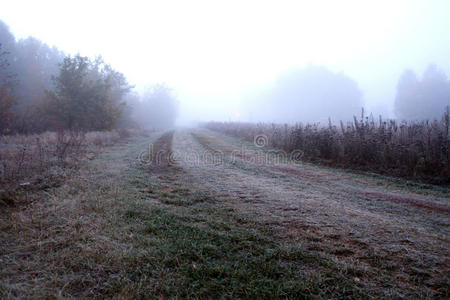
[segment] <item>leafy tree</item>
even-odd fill
[[[0,21],[0,42],[4,51],[8,52],[8,66],[0,69],[0,79],[8,79],[10,87],[8,93],[15,99],[15,103],[12,107],[15,117],[10,132],[28,133],[45,130],[49,128],[47,123],[46,116],[43,112],[42,108],[46,95],[45,91],[53,88],[52,76],[56,75],[59,70],[58,64],[62,62],[64,54],[55,47],[52,48],[40,41],[32,37],[20,40],[16,42],[7,25]]]
[[[93,61],[87,59],[89,58],[78,55],[74,57],[66,57],[60,67],[59,75],[54,78],[55,86],[55,91],[48,91],[48,97],[49,101],[47,110],[55,126],[70,129],[97,130],[105,130],[112,129],[115,125],[121,114],[124,104],[122,98],[131,88],[126,81],[124,76],[112,69],[109,65],[105,64],[100,57]]]
[[[397,94],[395,100],[395,109],[397,117],[410,120],[425,119],[431,119],[440,118],[445,110],[445,107],[450,105],[450,83],[447,79],[446,74],[435,65],[429,65],[423,74],[422,79],[418,79],[414,72],[410,70],[406,70],[400,77],[397,87]]]
[[[8,128],[8,132],[31,133],[55,128],[92,129],[98,130],[109,129],[115,126],[125,106],[123,99],[130,89],[126,79],[123,75],[104,63],[100,57],[92,61],[80,56],[65,58],[64,53],[32,37],[17,41],[11,33],[7,25],[0,20],[0,42],[2,49],[0,72],[1,97],[0,102],[1,114],[3,127]],[[7,54],[8,61],[4,60]]]

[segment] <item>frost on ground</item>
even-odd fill
[[[194,132],[180,131],[174,136],[174,152],[190,151],[200,153],[206,151],[221,153],[222,157],[221,163],[214,165],[209,162],[178,160],[178,164],[189,174],[193,184],[206,191],[212,192],[215,197],[267,224],[276,225],[278,235],[290,242],[294,241],[310,249],[330,256],[333,260],[350,264],[365,269],[385,284],[408,290],[424,288],[437,289],[447,286],[450,252],[449,248],[450,198],[447,190],[419,189],[402,186],[387,178],[358,174],[293,162],[274,164],[269,161],[265,164],[251,159],[251,150],[245,155],[235,155],[244,152],[242,147],[254,147],[244,142],[207,130],[198,130]],[[370,282],[374,278],[360,278]],[[196,155],[201,159],[208,155]],[[179,155],[179,159],[192,156],[187,156]]]
[[[352,173],[289,160],[275,161],[277,157],[267,156],[265,161],[255,157],[268,150],[240,140],[202,129],[152,134],[147,137],[136,137],[107,148],[95,158],[82,161],[77,172],[65,178],[63,184],[30,194],[31,201],[26,206],[2,207],[0,214],[0,295],[4,298],[23,298],[86,297],[145,298],[176,297],[207,298],[227,297],[304,298],[312,296],[327,298],[440,298],[449,296],[449,189],[434,186],[413,184],[400,180],[367,174]]]

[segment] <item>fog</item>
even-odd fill
[[[80,54],[93,58],[100,54],[113,67],[124,74],[136,93],[147,95],[150,87],[161,84],[170,88],[177,99],[178,125],[190,125],[200,121],[216,120],[220,121],[327,122],[328,117],[334,120],[349,119],[364,107],[367,112],[390,118],[402,117],[396,108],[397,87],[400,77],[409,68],[420,78],[432,62],[443,73],[450,74],[450,34],[450,1],[444,1],[252,1],[160,1],[156,2],[132,1],[77,1],[69,5],[64,1],[16,1],[1,1],[0,20],[6,23],[17,40],[32,36],[69,54]],[[436,106],[450,105],[450,98],[443,96]]]

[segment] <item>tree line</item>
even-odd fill
[[[0,21],[0,134],[21,133],[25,134],[63,129],[88,131],[93,130],[108,130],[120,127],[168,127],[174,125],[177,111],[177,102],[170,88],[164,85],[155,85],[142,96],[132,92],[133,86],[129,84],[124,74],[114,69],[100,57],[93,59],[79,55],[71,56],[32,37],[16,41],[6,24]]]
[[[291,69],[280,74],[274,85],[264,92],[259,94],[243,109],[259,120],[280,123],[288,123],[305,122],[327,124],[330,117],[333,122],[346,121],[352,121],[364,105],[363,100],[363,94],[359,88],[357,82],[343,73],[336,73],[322,66],[308,65],[304,67]],[[434,64],[430,64],[426,69],[421,77],[417,76],[412,70],[407,69],[401,75],[398,82],[394,103],[395,116],[397,120],[439,120],[450,104],[450,83],[445,72]]]

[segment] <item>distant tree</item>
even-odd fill
[[[326,122],[330,118],[336,121],[341,120],[350,120],[354,115],[358,114],[362,106],[361,98],[362,94],[356,82],[342,73],[333,73],[324,67],[318,66],[310,65],[306,67],[294,69],[284,73],[280,76],[274,88],[269,92],[264,106],[268,107],[269,116],[275,120],[283,122]]]
[[[11,55],[15,52],[15,39],[13,35],[10,31],[8,26],[3,22],[0,19],[0,43],[2,46],[2,51],[7,52]]]
[[[17,79],[19,87],[16,92],[18,103],[15,110],[18,116],[17,121],[15,126],[18,131],[24,133],[43,130],[49,127],[45,114],[43,114],[41,109],[45,99],[46,91],[53,89],[54,85],[52,77],[58,74],[59,69],[58,65],[64,60],[64,54],[56,48],[51,48],[35,38],[28,38],[18,42],[16,46],[16,61]]]
[[[13,105],[17,102],[15,100],[13,97],[6,87],[0,85],[0,134],[5,134],[10,132],[11,130],[11,126],[14,120],[14,114],[12,110]]]
[[[123,108],[122,113],[117,123],[117,128],[137,128],[141,125],[136,118],[137,112],[141,109],[141,105],[140,98],[138,94],[134,92],[129,92],[124,97],[124,102],[127,104]]]
[[[2,50],[2,44],[0,44],[0,134],[10,133],[11,127],[14,120],[14,114],[12,109],[16,102],[15,98],[12,94],[13,80],[14,76],[8,72],[9,63],[6,57],[8,54],[8,52]]]
[[[125,96],[131,88],[123,75],[104,63],[100,56],[93,61],[80,56],[66,58],[63,52],[32,37],[17,41],[11,33],[7,25],[0,20],[0,41],[2,51],[7,53],[8,59],[6,64],[5,55],[1,56],[0,79],[1,92],[0,115],[2,125],[7,123],[8,132],[29,133],[55,129],[55,126],[65,128],[94,129],[98,130],[113,128],[125,106],[124,101]]]
[[[408,120],[427,119],[433,119],[440,118],[445,111],[445,107],[450,105],[450,83],[447,79],[446,74],[434,64],[428,66],[423,75],[420,81],[412,70],[407,70],[401,75],[397,87],[397,92],[395,100],[395,110],[397,117]]]
[[[15,73],[11,62],[14,62],[13,56],[15,49],[15,39],[9,30],[8,26],[0,20],[0,134],[10,133],[12,130],[12,126],[15,119],[15,115],[13,109],[16,103],[16,98],[14,97],[13,90],[15,83]]]
[[[88,58],[78,55],[74,57],[66,57],[60,67],[59,75],[54,78],[55,84],[55,90],[48,92],[48,103],[47,110],[56,126],[69,129],[100,130],[105,130],[112,129],[115,125],[121,114],[124,103],[122,98],[131,88],[126,81],[124,76],[114,70],[108,65],[104,63],[100,57],[91,62]]]
[[[7,57],[11,54],[7,51],[3,51],[3,46],[0,42],[0,85],[7,87],[10,89],[14,88],[13,87],[15,82],[15,78],[14,74],[11,74],[10,69],[10,65],[9,61]]]
[[[0,84],[7,85],[11,88],[16,79],[15,76],[17,73],[14,68],[15,54],[16,49],[15,44],[15,38],[9,30],[8,26],[0,20]]]
[[[164,84],[158,84],[149,88],[144,94],[136,116],[140,123],[146,127],[157,128],[169,128],[174,126],[177,117],[178,107],[178,103],[173,94],[172,90]]]
[[[395,100],[395,111],[397,116],[401,118],[411,119],[411,115],[415,114],[414,109],[410,107],[412,103],[418,103],[417,99],[418,93],[417,91],[419,87],[419,80],[416,75],[411,69],[406,69],[402,74],[397,85],[397,94]]]
[[[7,25],[0,21],[0,41],[3,51],[8,52],[8,67],[0,69],[0,78],[6,78],[6,74],[11,77],[8,79],[10,83],[9,95],[15,99],[15,104],[11,107],[15,116],[13,124],[10,126],[11,132],[29,133],[48,129],[49,124],[42,108],[46,95],[45,91],[53,88],[52,76],[57,75],[59,69],[58,64],[62,62],[64,54],[55,47],[50,47],[44,43],[32,37],[17,41],[9,30]]]

